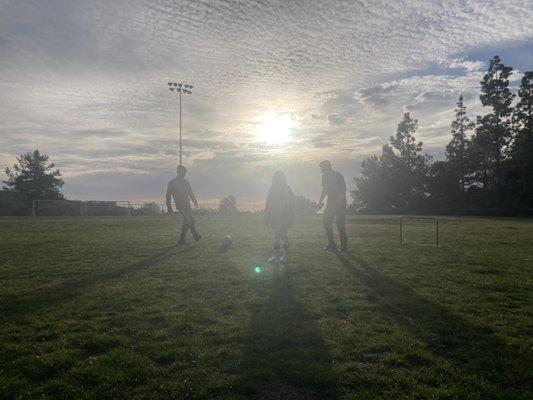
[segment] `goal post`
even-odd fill
[[[405,240],[406,234],[406,230],[410,231],[410,233],[424,235],[429,237],[429,235],[434,236],[434,242],[432,239],[432,243],[437,247],[439,246],[439,220],[434,217],[406,216],[400,216],[399,221],[399,232],[400,244],[403,245],[407,243]]]
[[[132,208],[129,201],[86,201],[61,199],[59,200],[33,200],[32,205],[32,217],[45,216],[132,216]]]
[[[111,201],[105,200],[107,201],[87,201],[83,202],[82,211],[81,215],[86,217],[91,216],[132,216],[132,210],[130,202],[123,200]]]
[[[79,216],[83,215],[83,201],[75,200],[58,199],[54,200],[33,200],[32,205],[32,217],[43,216]]]

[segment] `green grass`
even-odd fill
[[[175,247],[177,219],[170,217],[140,218],[2,218],[0,222],[0,399],[414,399],[531,399],[532,317],[533,220],[509,219],[440,219],[441,246],[400,245],[397,217],[348,217],[351,256],[343,257],[320,250],[325,243],[319,216],[298,222],[291,232],[292,265],[285,270],[265,264],[271,252],[271,236],[258,216],[201,216],[198,225],[205,239],[184,249]],[[234,239],[234,247],[223,253],[219,240],[229,233]],[[253,271],[258,263],[264,268],[259,275]]]

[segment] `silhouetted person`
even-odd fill
[[[294,195],[291,189],[287,184],[285,175],[282,171],[278,171],[273,174],[272,184],[268,194],[265,209],[265,223],[272,228],[274,239],[274,254],[269,260],[269,262],[276,263],[284,263],[288,262],[289,247],[288,234],[289,227],[293,224],[295,215],[295,200]],[[281,245],[283,245],[284,254],[281,253]]]
[[[180,237],[178,245],[187,245],[186,236],[189,229],[193,235],[195,241],[201,240],[201,235],[197,232],[190,202],[191,200],[197,208],[199,206],[196,198],[189,183],[185,178],[187,170],[184,166],[180,165],[177,168],[177,177],[169,182],[166,194],[166,201],[167,209],[169,214],[173,213],[171,201],[171,197],[173,197],[176,208],[183,216],[183,223]]]
[[[332,224],[335,220],[339,233],[341,245],[341,251],[347,251],[347,246],[348,238],[345,225],[346,213],[346,186],[344,178],[342,174],[333,170],[330,161],[326,160],[320,163],[319,166],[322,172],[322,187],[323,187],[318,206],[319,210],[323,207],[325,198],[327,195],[327,204],[323,216],[323,223],[329,244],[325,248],[325,250],[336,251],[337,247],[335,242]]]

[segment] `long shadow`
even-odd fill
[[[162,249],[148,257],[141,260],[135,263],[94,275],[86,275],[69,279],[59,284],[34,291],[27,295],[15,297],[13,295],[0,298],[0,318],[5,319],[16,317],[17,318],[23,318],[44,308],[50,308],[81,295],[88,288],[102,282],[119,278],[126,274],[139,272],[148,268],[156,266],[177,253],[176,246],[170,246]],[[186,247],[181,252],[185,251],[190,248]]]
[[[406,327],[427,344],[427,349],[434,354],[451,362],[457,374],[455,378],[461,380],[463,384],[470,384],[472,389],[482,393],[481,398],[526,398],[531,392],[531,367],[533,360],[531,351],[520,352],[516,349],[509,346],[494,334],[490,328],[473,324],[439,304],[432,302],[421,296],[408,286],[395,281],[371,266],[361,258],[350,255],[337,254],[343,264],[357,279],[373,291],[373,301],[379,305],[382,312],[392,318],[400,325]]]
[[[251,321],[245,343],[245,358],[241,365],[243,378],[238,386],[239,394],[254,399],[285,399],[289,400],[306,399],[337,399],[335,378],[328,349],[319,331],[315,325],[313,317],[294,296],[292,274],[282,271],[276,271],[273,277],[271,295],[262,308],[256,312]]]

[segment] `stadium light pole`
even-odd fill
[[[533,85],[533,71],[528,71],[530,72],[526,72],[528,92],[528,114],[530,133],[529,131],[530,136],[533,136],[532,104],[532,98],[531,89]],[[533,140],[533,137],[529,138]]]
[[[173,92],[179,93],[179,165],[182,165],[182,93],[187,94],[192,94],[193,85],[175,82],[168,82],[169,90]]]

